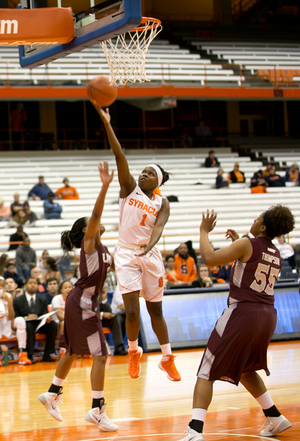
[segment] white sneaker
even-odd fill
[[[270,437],[282,432],[286,430],[291,427],[291,423],[282,415],[278,416],[280,417],[267,417],[267,419],[263,427],[266,426],[260,433],[261,436],[268,436]]]
[[[194,430],[189,427],[188,428],[188,432],[185,438],[183,438],[180,440],[178,441],[204,441],[204,439],[202,433],[200,433]]]
[[[61,422],[63,419],[60,413],[59,408],[58,401],[63,402],[61,398],[62,393],[57,393],[59,394],[46,392],[38,396],[39,401],[43,404],[50,414],[57,420]]]
[[[86,421],[96,424],[101,430],[109,432],[114,432],[118,430],[118,426],[111,421],[108,417],[105,412],[106,408],[106,404],[100,408],[95,408],[91,409],[86,413],[85,417]]]

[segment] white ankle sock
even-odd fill
[[[162,354],[165,358],[168,355],[172,354],[171,347],[170,343],[162,345],[160,345],[160,346],[162,353]]]
[[[207,412],[207,410],[199,408],[194,408],[192,411],[192,420],[205,421],[206,416]]]
[[[57,377],[54,375],[53,379],[52,384],[56,386],[61,386],[59,387],[63,386],[63,384],[65,380],[66,379],[61,379]]]
[[[257,398],[256,399],[259,404],[260,404],[261,408],[265,410],[271,408],[273,405],[274,407],[274,402],[273,402],[271,397],[268,391],[266,391],[266,392]]]
[[[138,339],[134,341],[130,341],[128,340],[129,351],[130,350],[131,351],[136,351],[138,348]]]
[[[92,389],[92,398],[96,399],[100,399],[103,398],[104,394],[104,392],[102,391],[93,391]]]

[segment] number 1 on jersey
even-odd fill
[[[140,222],[140,226],[145,226],[146,224],[145,223],[147,216],[147,214],[144,214],[142,218],[142,221]]]

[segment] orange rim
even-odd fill
[[[161,21],[158,19],[150,17],[142,17],[142,20],[140,24],[145,24],[148,22],[150,23],[145,26],[139,26],[135,28],[128,32],[141,32],[145,30],[146,29],[154,28],[154,29],[160,26],[161,26]]]

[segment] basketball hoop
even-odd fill
[[[151,80],[146,76],[145,65],[146,55],[150,44],[160,31],[162,30],[161,21],[155,18],[143,17],[141,24],[137,27],[123,34],[118,35],[114,40],[110,39],[99,43],[100,44],[105,54],[108,65],[110,70],[112,82],[118,86],[120,85],[124,85],[128,82],[134,83],[138,81],[141,83]]]

